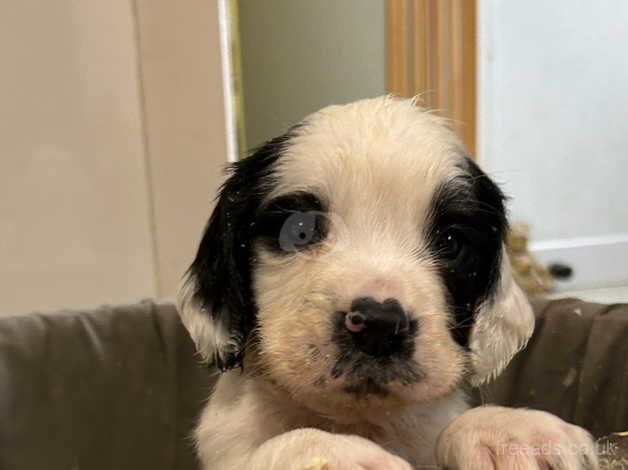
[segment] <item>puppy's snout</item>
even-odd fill
[[[397,300],[389,298],[380,303],[370,297],[364,297],[353,300],[350,310],[345,316],[345,326],[352,334],[354,343],[358,349],[372,356],[383,356],[392,354],[398,350],[403,341],[409,333],[408,317]]]

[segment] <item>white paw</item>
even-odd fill
[[[336,435],[333,442],[321,449],[310,450],[305,458],[300,458],[300,464],[290,468],[298,468],[304,470],[412,470],[412,466],[404,460],[388,452],[376,444],[368,440],[357,436],[343,435]]]
[[[448,425],[438,438],[436,449],[438,463],[448,469],[469,470],[591,470],[599,468],[593,438],[583,429],[565,422],[553,415],[541,411],[488,406],[473,409],[465,412]]]
[[[410,464],[397,456],[390,453],[373,442],[355,435],[335,434],[311,428],[304,428],[285,433],[265,442],[262,446],[255,451],[245,468],[251,470],[413,470]]]

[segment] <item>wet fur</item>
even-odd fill
[[[343,452],[369,460],[381,458],[397,469],[405,465],[398,457],[414,465],[434,463],[437,437],[466,407],[462,387],[487,381],[500,372],[531,335],[534,319],[526,298],[512,280],[502,245],[507,227],[501,191],[466,155],[462,146],[442,120],[408,100],[385,97],[322,109],[234,166],[224,184],[194,260],[185,277],[178,299],[181,316],[203,358],[224,372],[202,417],[196,435],[203,468],[295,468],[313,458],[326,458],[340,469]],[[352,300],[365,295],[380,301],[393,297],[406,309],[412,333],[404,354],[376,360],[353,352],[338,312],[348,312]],[[320,241],[295,253],[282,251],[277,239],[283,211],[301,211],[337,216],[317,219]],[[459,261],[446,260],[439,252],[439,238],[450,225],[461,226],[469,238],[469,252]]]

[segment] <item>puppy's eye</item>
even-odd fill
[[[321,202],[315,195],[304,192],[297,192],[277,197],[262,208],[256,219],[256,235],[265,243],[267,247],[283,254],[290,254],[303,250],[325,238],[325,234],[328,226]]]
[[[290,215],[285,221],[279,234],[279,243],[281,250],[289,252],[294,251],[320,241],[321,237],[320,225],[317,220],[317,214],[312,211],[308,212],[297,212]]]
[[[437,248],[439,256],[446,260],[456,260],[463,250],[465,245],[464,237],[460,231],[454,228],[450,228],[443,232],[438,241]]]

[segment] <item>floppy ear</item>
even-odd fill
[[[492,380],[505,368],[515,354],[526,345],[533,332],[534,326],[534,315],[526,296],[513,279],[509,260],[505,247],[505,243],[508,226],[504,204],[505,197],[497,186],[472,160],[466,158],[466,170],[470,176],[469,183],[472,188],[475,199],[476,220],[481,223],[485,231],[495,236],[489,237],[484,255],[484,267],[478,270],[478,275],[487,281],[487,289],[474,305],[473,320],[467,342],[471,358],[470,384],[477,386]]]
[[[242,364],[246,341],[255,323],[256,307],[252,285],[252,271],[254,267],[254,259],[251,245],[255,235],[255,217],[262,200],[268,192],[271,185],[273,168],[290,134],[268,141],[252,155],[232,165],[230,175],[221,188],[214,210],[205,228],[195,259],[184,276],[177,298],[178,309],[182,320],[193,340],[203,360],[215,364],[222,372]]]
[[[526,296],[513,279],[507,253],[503,248],[498,284],[495,292],[480,305],[476,314],[475,322],[470,333],[469,346],[471,353],[471,364],[472,370],[470,381],[472,385],[477,386],[490,381],[502,372],[514,355],[526,345],[534,330],[534,314]]]

